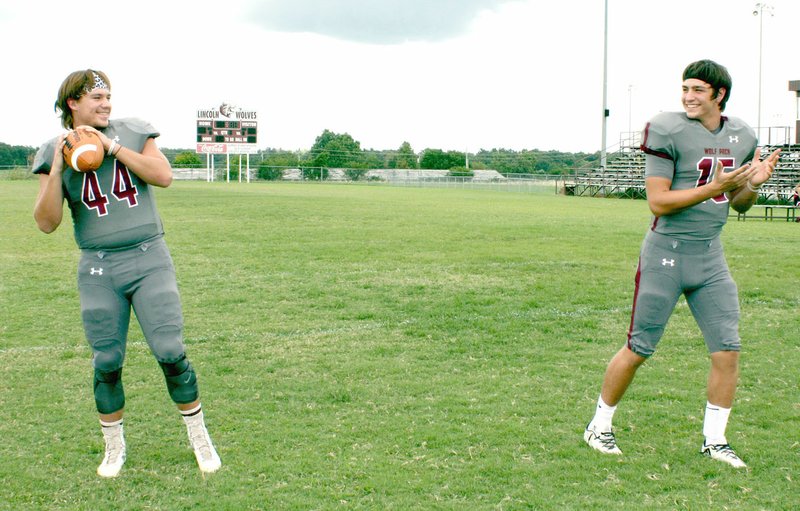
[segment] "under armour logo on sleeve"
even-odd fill
[[[675,260],[674,259],[670,259],[662,258],[662,266],[666,266],[669,265],[670,267],[674,267]]]
[[[103,274],[103,268],[96,268],[92,267],[91,269],[90,267],[90,275],[98,275],[102,276]]]

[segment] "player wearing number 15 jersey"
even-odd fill
[[[726,68],[712,61],[705,60],[691,63],[683,72],[682,101],[684,112],[658,114],[645,126],[642,148],[646,154],[645,181],[648,203],[653,215],[640,252],[631,320],[626,343],[612,359],[607,368],[594,417],[584,432],[584,439],[592,447],[606,454],[621,454],[612,427],[612,419],[616,408],[639,368],[654,352],[679,297],[684,295],[703,336],[711,358],[703,432],[705,438],[701,450],[703,454],[738,468],[746,466],[729,445],[725,433],[737,383],[740,342],[738,331],[739,311],[737,288],[729,272],[720,240],[720,232],[728,217],[729,206],[740,212],[748,210],[756,200],[760,186],[770,178],[779,157],[778,150],[762,161],[753,130],[740,120],[722,115],[731,90],[731,80]]]
[[[98,134],[107,155],[95,172],[78,172],[65,165],[62,153],[64,142],[63,134],[45,143],[36,154],[32,171],[39,175],[40,187],[34,210],[34,217],[41,231],[52,233],[62,222],[64,200],[70,209],[76,242],[81,250],[78,274],[81,313],[86,337],[92,351],[94,397],[105,442],[105,457],[96,472],[103,477],[117,477],[126,459],[126,446],[123,432],[124,392],[121,375],[132,308],[150,348],[164,374],[168,392],[183,417],[197,462],[202,472],[215,472],[222,464],[206,429],[195,372],[185,353],[182,308],[172,259],[163,238],[164,232],[152,191],[152,186],[165,187],[172,183],[172,171],[168,161],[154,142],[159,133],[147,123],[136,119],[111,120],[111,83],[105,73],[89,69],[71,73],[61,84],[56,103],[64,128],[92,131]]]

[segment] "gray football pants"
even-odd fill
[[[681,294],[685,296],[691,311],[702,332],[709,352],[740,350],[740,340],[738,332],[739,308],[737,287],[730,274],[719,238],[702,241],[686,241],[649,231],[642,246],[636,278],[636,286],[632,316],[628,337],[628,347],[635,353],[646,358],[652,355],[662,336],[667,323]]]
[[[183,316],[173,263],[165,242],[161,237],[129,249],[104,251],[98,250],[83,250],[78,269],[78,282],[83,323],[87,340],[92,349],[94,368],[103,371],[113,371],[122,367],[125,355],[131,308],[134,312],[153,355],[161,363],[175,363],[184,356],[185,348],[183,341]]]

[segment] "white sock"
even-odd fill
[[[195,423],[204,423],[204,418],[202,408],[199,403],[198,406],[192,409],[188,410],[179,410],[187,426],[190,422]]]
[[[712,404],[707,402],[705,413],[703,429],[703,433],[705,437],[706,445],[727,444],[725,433],[731,409]]]
[[[110,422],[106,422],[102,420],[100,420],[100,424],[102,428],[112,428],[123,425],[123,419],[118,419],[120,420]]]
[[[612,420],[617,406],[611,406],[605,403],[601,396],[598,399],[595,415],[590,423],[590,427],[594,426],[599,431],[611,431],[612,427]]]

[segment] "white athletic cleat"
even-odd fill
[[[587,426],[587,427],[584,433],[584,439],[588,445],[594,449],[606,454],[621,455],[622,451],[618,448],[613,431],[598,431],[595,426]]]
[[[186,418],[187,431],[191,445],[201,472],[206,473],[212,473],[217,471],[221,466],[221,460],[215,449],[205,426],[202,415]]]
[[[717,444],[707,445],[704,440],[701,452],[702,454],[711,458],[728,464],[735,468],[746,468],[746,465],[733,450],[729,444]]]
[[[126,447],[122,424],[112,427],[102,427],[103,434],[105,442],[105,454],[102,462],[97,469],[97,474],[102,477],[111,478],[116,477],[119,473],[126,459]]]

